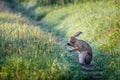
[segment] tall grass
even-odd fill
[[[31,21],[24,17],[19,13],[14,14],[10,12],[0,12],[0,79],[3,80],[29,80],[27,79],[36,80],[61,80],[71,79],[73,78],[77,80],[83,77],[79,75],[80,73],[79,71],[80,67],[77,63],[72,55],[67,52],[61,45],[57,43],[56,38],[49,33],[48,32],[44,32],[39,26],[33,25]]]
[[[84,32],[83,33],[80,37],[85,40],[90,42],[97,46],[102,50],[106,52],[111,52],[111,50],[115,49],[115,51],[119,52],[119,49],[115,47],[119,47],[120,46],[116,43],[119,43],[119,17],[120,11],[116,6],[114,3],[114,1],[109,1],[105,3],[104,1],[100,1],[100,2],[93,3],[92,1],[90,4],[90,2],[82,4],[81,3],[74,5],[70,5],[66,7],[61,8],[57,10],[55,10],[51,12],[43,19],[42,19],[41,23],[42,25],[47,27],[53,31],[53,34],[57,34],[61,36],[65,35],[60,32],[62,31],[66,33],[66,37],[70,37],[73,33],[80,31]]]

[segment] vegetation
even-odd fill
[[[45,79],[49,80],[67,79],[68,79],[72,76],[71,75],[76,79],[76,77],[81,77],[77,74],[77,75],[72,74],[74,73],[79,73],[80,75],[79,69],[80,69],[78,64],[75,61],[71,54],[70,54],[60,45],[56,42],[56,38],[52,36],[51,35],[50,33],[46,32],[43,31],[39,26],[33,25],[31,21],[21,15],[20,13],[14,14],[11,12],[0,12],[0,21],[1,19],[0,26],[0,79],[3,80],[25,80],[29,79],[36,80],[40,79],[45,80]],[[73,65],[77,65],[78,66],[73,66]],[[75,69],[76,67],[76,71]]]
[[[97,2],[91,2],[81,3],[73,5],[69,5],[65,7],[49,12],[41,21],[43,28],[46,26],[49,31],[50,31],[57,36],[64,37],[67,39],[74,33],[78,31],[82,31],[83,33],[79,38],[84,40],[90,43],[93,49],[94,59],[94,60],[101,68],[105,70],[104,77],[105,75],[106,80],[119,80],[120,78],[118,75],[120,72],[119,67],[120,65],[118,64],[120,60],[120,45],[120,34],[119,36],[120,30],[120,18],[119,20],[120,14],[120,6],[118,6],[119,2],[115,3],[115,1],[109,1],[105,2],[103,1],[99,1]],[[104,56],[101,56],[102,55]]]
[[[101,0],[88,0],[90,1],[82,0],[73,0],[75,4],[70,4],[69,0],[58,0],[65,3],[59,4],[60,3],[52,0],[17,0],[10,0],[13,4],[13,2],[18,5],[13,5],[12,8],[14,8],[19,11],[23,14],[17,13],[16,14],[5,12],[0,12],[1,25],[0,26],[0,50],[1,54],[0,61],[0,79],[32,79],[32,80],[36,79],[45,80],[45,79],[50,80],[81,80],[85,79],[86,76],[82,75],[80,71],[80,67],[81,67],[76,61],[72,54],[68,53],[57,39],[59,38],[63,41],[61,42],[66,42],[70,36],[74,33],[78,31],[82,31],[83,33],[79,38],[84,40],[88,42],[92,47],[93,51],[93,58],[100,68],[104,70],[104,74],[103,77],[107,78],[104,80],[119,80],[120,78],[119,76],[120,72],[120,63],[119,65],[120,59],[120,34],[119,36],[120,30],[120,4],[119,0],[108,0],[110,1],[105,0],[99,1]],[[39,26],[35,25],[34,22],[24,17],[22,17],[22,15],[26,15],[32,19],[37,20],[37,23],[41,25]],[[37,1],[45,1],[45,3],[39,2]],[[65,1],[69,1],[68,2],[66,6]],[[51,3],[46,3],[46,1],[50,2]],[[52,3],[49,1],[53,1]]]
[[[74,3],[74,4],[78,2],[83,2],[90,1],[94,1],[95,2],[100,0],[6,0],[10,2],[21,3],[28,3],[28,4],[32,2],[36,3],[35,6],[40,6],[53,5],[62,5],[62,6],[70,3]]]
[[[110,2],[97,2],[95,3],[91,2],[82,4],[70,5],[69,6],[58,9],[51,12],[49,12],[49,13],[45,18],[41,20],[41,24],[44,26],[46,26],[54,32],[55,32],[56,35],[64,36],[64,34],[65,32],[67,37],[68,37],[72,35],[74,33],[78,31],[82,31],[84,32],[83,35],[80,36],[81,38],[86,40],[92,43],[98,47],[103,51],[108,52],[114,51],[118,52],[120,47],[118,46],[120,45],[116,43],[119,43],[120,36],[119,35],[119,24],[120,26],[119,20],[120,12],[118,6],[117,8],[113,1],[108,1]],[[61,32],[63,31],[64,33]],[[89,5],[90,4],[92,5]]]

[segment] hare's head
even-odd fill
[[[75,42],[76,44],[77,38],[75,37],[77,37],[83,32],[78,32],[76,33],[72,36],[70,38],[67,44],[67,45],[72,46],[74,46]]]

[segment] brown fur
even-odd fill
[[[73,51],[78,50],[80,52],[79,55],[79,63],[82,64],[90,64],[92,59],[92,49],[88,43],[82,40],[79,40],[75,37],[77,37],[83,32],[79,32],[75,33],[72,37],[71,36],[67,44],[68,45],[73,47],[74,49],[70,51]]]

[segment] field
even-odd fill
[[[95,2],[91,1],[81,3],[81,2],[74,4],[71,3],[63,6],[56,5],[48,6],[41,6],[33,7],[37,4],[33,4],[34,0],[22,2],[17,3],[13,0],[13,5],[10,4],[5,9],[0,11],[0,79],[3,80],[59,80],[87,80],[91,79],[90,75],[86,75],[82,74],[81,69],[81,65],[78,64],[75,57],[69,52],[65,45],[67,42],[70,36],[76,32],[80,31],[84,32],[77,38],[87,41],[93,49],[93,60],[97,65],[94,67],[101,69],[103,72],[102,76],[104,80],[119,80],[120,68],[120,63],[119,65],[120,59],[120,22],[120,2],[110,0],[105,2],[104,0]],[[5,7],[7,5],[5,2],[1,2],[1,4],[5,3],[2,7]]]

